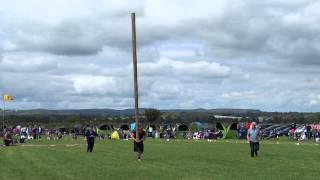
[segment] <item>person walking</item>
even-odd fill
[[[91,128],[89,128],[86,133],[87,145],[87,152],[92,152],[93,150],[95,139],[95,138],[97,135],[97,133]]]
[[[137,155],[138,161],[141,161],[141,157],[144,151],[144,146],[143,142],[145,138],[145,131],[140,127],[142,126],[138,126],[138,132],[139,136],[138,140],[136,137],[136,133],[134,130],[131,135],[131,139],[133,140],[134,144],[134,152],[137,152]]]
[[[259,129],[255,126],[257,126],[255,122],[253,122],[252,121],[251,126],[247,133],[247,141],[250,145],[251,155],[252,159],[254,156],[258,156],[259,146],[259,137],[260,139]]]

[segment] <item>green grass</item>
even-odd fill
[[[250,180],[277,179],[282,180],[319,179],[320,159],[320,146],[316,146],[314,142],[307,142],[301,143],[298,147],[294,142],[290,142],[282,139],[278,145],[275,140],[265,141],[261,144],[260,155],[257,159],[251,159],[249,155],[249,146],[242,141],[231,140],[227,142],[223,140],[219,140],[216,142],[198,141],[176,140],[167,142],[163,140],[147,140],[145,143],[145,153],[142,162],[136,162],[131,141],[96,141],[96,145],[93,153],[87,153],[85,142],[82,138],[76,141],[65,139],[61,141],[34,141],[24,144],[36,146],[24,146],[0,147],[0,179],[9,180],[14,179],[53,179],[57,180],[74,179],[80,180],[101,179],[202,179],[226,180],[233,179],[246,179]],[[68,144],[75,144],[75,146],[67,147]]]

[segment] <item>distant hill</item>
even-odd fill
[[[160,110],[163,112],[193,112],[210,113],[215,113],[219,114],[230,113],[235,114],[252,113],[260,113],[263,111],[252,109],[205,109],[199,108],[201,109],[180,109],[164,110]]]
[[[60,110],[56,110],[38,109],[34,109],[30,110],[22,110],[10,111],[6,113],[9,115],[33,115],[37,114],[46,115],[82,115],[89,116],[102,115],[117,116],[121,116],[123,115],[128,116],[132,115],[134,111],[131,109],[118,110],[112,109],[76,109]]]
[[[285,112],[265,112],[255,109],[162,109],[161,122],[175,123],[173,122],[182,122],[187,123],[195,121],[208,122],[213,122],[215,119],[215,115],[239,117],[260,122],[277,123],[283,123],[294,122],[298,123],[317,122],[320,120],[320,113]],[[11,124],[24,122],[27,123],[33,122],[48,123],[58,123],[56,122],[65,123],[63,122],[78,123],[85,122],[93,120],[98,121],[112,121],[113,123],[125,121],[132,121],[131,117],[134,113],[134,109],[124,109],[120,110],[114,109],[65,109],[59,110],[37,109],[33,109],[29,110],[12,110],[6,111],[6,115],[11,116],[6,118]],[[142,108],[138,111],[143,114],[145,109]]]

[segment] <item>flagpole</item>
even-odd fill
[[[135,114],[136,132],[136,139],[139,139],[138,127],[139,125],[139,117],[138,100],[138,85],[137,68],[137,60],[136,43],[136,30],[135,17],[135,13],[131,13],[132,32],[132,49],[133,57],[132,55],[133,64],[134,82],[134,97],[135,111],[134,109]]]

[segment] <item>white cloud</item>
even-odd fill
[[[229,93],[225,93],[221,96],[224,98],[231,99],[246,99],[251,98],[249,99],[256,98],[257,98],[257,93],[254,91],[246,91],[240,92],[234,91]]]
[[[314,98],[312,101],[311,99],[309,103],[312,107],[314,105],[318,105],[319,104],[318,100],[314,100]]]
[[[179,0],[175,1],[164,0],[142,1],[107,1],[71,0],[67,2],[62,0],[53,1],[31,0],[23,4],[16,0],[1,1],[0,12],[0,92],[12,92],[16,97],[12,107],[23,108],[41,107],[50,108],[79,108],[110,107],[123,108],[132,107],[132,72],[130,12],[136,11],[140,94],[142,106],[153,106],[161,108],[193,108],[204,107],[208,108],[233,107],[259,108],[265,110],[319,111],[320,100],[317,94],[320,90],[319,82],[320,48],[319,23],[320,17],[319,2],[310,0],[260,1],[235,2],[230,0],[200,0],[195,2]]]
[[[160,60],[154,63],[140,63],[139,66],[142,70],[142,75],[148,75],[150,76],[160,74],[165,75],[163,74],[168,74],[178,76],[189,76],[194,78],[198,77],[205,78],[213,78],[230,76],[231,74],[231,68],[226,66],[221,65],[218,63],[212,62],[212,63],[204,61],[190,62],[188,62],[178,61],[166,58],[161,58]]]
[[[307,102],[306,104],[313,107],[318,107],[320,104],[320,95],[318,94],[312,93],[307,96],[307,97],[309,100],[308,104]]]
[[[77,76],[73,78],[72,77],[73,85],[74,89],[76,93],[83,94],[83,95],[94,94],[110,95],[114,95],[114,94],[123,96],[129,93],[130,86],[126,85],[122,79],[112,77],[96,76]]]
[[[2,63],[0,60],[0,70],[4,72],[15,72],[19,73],[23,72],[25,73],[30,72],[28,73],[33,73],[37,71],[51,71],[57,68],[58,66],[58,62],[53,59],[49,57],[37,56],[39,57],[31,57],[27,56],[24,54],[20,55],[17,55],[19,56],[13,55],[5,56],[2,61]],[[25,59],[21,59],[21,55],[23,58]]]
[[[184,90],[180,88],[177,84],[168,83],[164,82],[157,82],[157,81],[153,83],[151,87],[150,92],[147,96],[148,96],[151,98],[160,100],[163,99],[169,99],[179,98],[180,95],[182,95]]]

